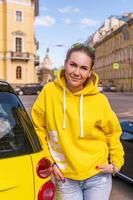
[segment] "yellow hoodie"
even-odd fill
[[[109,162],[115,164],[119,169],[123,164],[123,158],[124,152],[121,144],[119,138],[121,134],[121,128],[118,120],[115,114],[112,110],[109,104],[107,99],[104,94],[100,93],[97,87],[98,79],[97,75],[94,72],[92,75],[91,81],[87,84],[85,88],[80,91],[75,93],[71,93],[66,86],[65,80],[59,72],[58,79],[53,82],[49,83],[45,86],[35,102],[32,111],[32,117],[35,128],[43,147],[45,151],[45,156],[49,158],[52,162],[56,162],[65,177],[77,180],[82,180],[90,177],[99,173],[98,169],[95,167],[98,165],[103,165]]]

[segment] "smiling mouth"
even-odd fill
[[[79,81],[81,80],[74,77],[71,77],[72,80],[76,82]]]

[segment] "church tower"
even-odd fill
[[[52,68],[53,64],[49,56],[49,48],[46,49],[46,54],[44,58],[42,63],[41,64],[40,72],[38,73],[42,82],[45,84],[53,80],[53,70]]]

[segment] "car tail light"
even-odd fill
[[[55,187],[52,181],[49,181],[45,183],[40,189],[38,195],[38,200],[53,200],[55,191]]]
[[[36,170],[39,177],[42,178],[47,178],[49,175],[50,177],[50,175],[52,171],[52,166],[51,162],[47,159],[45,158],[43,158],[38,162]]]

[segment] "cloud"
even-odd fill
[[[36,26],[45,26],[49,27],[55,24],[55,18],[54,18],[50,16],[40,16],[36,18],[35,23]]]
[[[69,25],[73,24],[72,23],[72,20],[70,18],[67,18],[63,19],[64,24]]]
[[[49,9],[47,7],[43,6],[41,6],[40,9],[42,11],[47,11]]]
[[[80,20],[80,26],[83,27],[94,26],[98,24],[99,24],[99,22],[88,18],[84,18]]]
[[[64,13],[76,13],[80,12],[79,8],[74,8],[70,6],[66,6],[68,7],[60,8],[58,10],[59,12]]]

